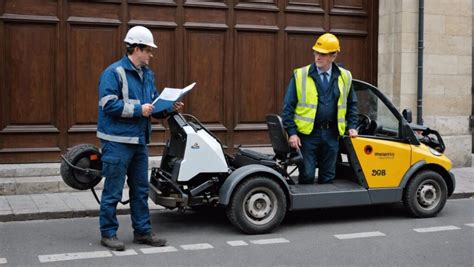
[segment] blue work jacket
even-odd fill
[[[143,73],[142,78],[126,54],[122,59],[112,64],[104,70],[100,77],[99,86],[99,101],[97,131],[97,136],[101,139],[115,142],[133,144],[147,144],[150,142],[151,130],[151,118],[142,116],[142,105],[146,103],[152,103],[158,96],[158,92],[156,91],[154,73],[146,66],[141,67]],[[166,111],[151,114],[156,118],[162,118],[166,116]]]

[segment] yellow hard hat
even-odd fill
[[[321,53],[327,54],[340,51],[340,47],[338,38],[334,35],[330,33],[325,33],[319,37],[313,47],[313,50],[318,52]]]

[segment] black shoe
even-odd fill
[[[115,236],[111,237],[102,237],[101,241],[101,245],[108,248],[112,250],[119,251],[123,251],[125,250],[125,246],[123,242],[122,242]]]
[[[161,247],[166,245],[166,239],[161,239],[155,236],[155,234],[151,233],[144,235],[134,234],[134,238],[133,242],[139,244],[144,244],[156,247]]]

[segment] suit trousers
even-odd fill
[[[312,184],[314,181],[316,168],[319,168],[318,177],[318,183],[331,183],[335,177],[337,156],[339,151],[339,134],[337,128],[331,128],[327,129],[314,129],[311,134],[305,135],[298,132],[302,145],[301,150],[303,157],[303,162],[299,164],[299,184]]]

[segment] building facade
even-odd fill
[[[472,62],[472,42],[473,38],[472,17],[473,11],[472,0],[445,1],[441,0],[424,1],[424,37],[422,118],[425,125],[431,128],[439,130],[447,146],[446,153],[453,162],[453,166],[471,166],[473,148],[472,143],[473,137],[469,119],[473,112]],[[416,122],[417,98],[418,53],[418,30],[419,0],[392,1],[388,0],[381,0],[379,12],[378,75],[378,85],[392,100],[399,109],[411,108]]]
[[[411,108],[416,118],[418,7],[418,0],[108,0],[87,1],[79,0],[0,0],[0,163],[54,162],[59,160],[59,155],[77,143],[98,143],[95,133],[97,110],[97,84],[100,73],[108,65],[123,56],[125,50],[122,41],[128,28],[135,25],[143,25],[151,29],[154,34],[158,48],[150,66],[156,74],[158,90],[164,87],[181,87],[196,81],[198,86],[185,98],[185,112],[195,115],[213,131],[230,150],[240,145],[257,146],[268,143],[264,118],[267,113],[280,113],[285,89],[293,69],[310,63],[313,59],[311,47],[319,34],[329,31],[341,38],[342,51],[337,60],[353,72],[354,77],[378,85],[400,109]],[[472,113],[472,0],[430,0],[425,2],[423,94],[423,117],[425,124],[441,131],[447,144],[447,153],[457,167],[471,164],[472,137],[469,125],[469,117]],[[166,121],[155,121],[151,155],[159,155],[167,138]]]

